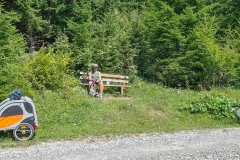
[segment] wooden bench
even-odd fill
[[[120,92],[121,96],[123,96],[124,90],[124,88],[127,88],[132,87],[128,85],[129,80],[128,82],[129,77],[127,76],[118,75],[108,74],[101,73],[102,82],[104,83],[104,87],[116,87],[120,88]],[[83,85],[88,86],[88,72],[82,72],[81,70],[80,75],[80,77],[79,78],[81,82],[80,81],[80,85]]]

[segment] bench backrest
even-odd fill
[[[129,77],[127,76],[118,75],[108,74],[101,73],[101,77],[103,82],[107,84],[105,85],[109,85],[112,81],[113,82],[124,84],[128,84],[128,81]],[[88,79],[88,72],[80,72],[80,78],[79,76],[80,81],[82,79]]]

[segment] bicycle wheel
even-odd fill
[[[23,141],[24,141],[28,140],[32,138],[34,134],[34,129],[30,124],[26,123],[23,123],[19,125],[14,129],[13,134],[16,140]]]
[[[237,115],[240,119],[240,110],[239,108],[236,112]]]

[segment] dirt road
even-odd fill
[[[24,160],[28,159],[35,160],[44,160],[48,159],[55,160],[104,160],[127,159],[129,160],[138,159],[144,160],[149,159],[153,160],[157,159],[192,160],[217,160],[240,160],[240,128],[229,128],[229,129],[198,131],[183,131],[171,134],[159,133],[148,135],[150,134],[144,134],[136,136],[117,136],[110,140],[103,137],[100,139],[88,138],[84,140],[77,139],[70,141],[62,141],[43,143],[39,143],[36,145],[26,148],[16,148],[0,149],[0,159],[9,160]]]

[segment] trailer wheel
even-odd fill
[[[236,112],[237,115],[240,119],[240,110],[239,108]]]
[[[34,129],[30,124],[26,123],[23,123],[19,125],[13,130],[13,134],[16,140],[23,141],[24,141],[28,140],[32,138],[34,134]]]

